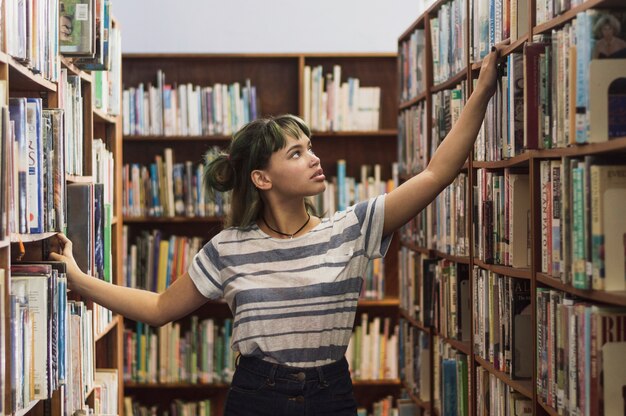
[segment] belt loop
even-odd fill
[[[322,368],[319,366],[317,366],[316,369],[318,373],[318,376],[321,387],[324,388],[328,386],[328,384],[325,379],[324,376]]]
[[[239,364],[241,358],[241,355],[242,354],[238,353],[235,360],[235,366],[236,368],[240,365]]]
[[[267,380],[267,384],[270,386],[274,386],[275,384],[275,376],[277,368],[277,364],[273,364],[270,370],[269,375]]]

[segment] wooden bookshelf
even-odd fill
[[[128,54],[123,57],[123,77],[126,88],[155,82],[157,70],[163,70],[166,83],[190,83],[201,86],[209,86],[218,83],[227,84],[249,80],[257,90],[259,117],[289,113],[303,115],[303,67],[321,65],[325,73],[332,72],[333,65],[341,65],[342,78],[355,77],[360,80],[360,86],[377,86],[381,88],[380,129],[373,131],[312,131],[312,144],[327,177],[336,175],[336,161],[344,158],[347,162],[347,175],[359,177],[361,164],[381,163],[383,179],[391,178],[391,166],[396,158],[397,128],[397,80],[396,53],[316,53],[308,54],[295,53],[291,54]],[[175,161],[192,160],[196,165],[210,146],[228,147],[232,135],[219,134],[206,136],[125,135],[123,142],[123,163],[149,164],[168,147],[173,148]],[[190,218],[157,218],[124,216],[124,223],[128,228],[129,242],[142,230],[161,229],[167,235],[201,236],[205,242],[221,230],[222,217]],[[143,388],[151,392],[137,397],[140,403],[164,402],[163,392],[167,399],[193,397],[211,397],[216,415],[222,413],[227,388],[212,386],[202,395],[196,385],[181,389],[179,385],[156,384],[147,387],[125,381],[124,390],[134,395]],[[394,325],[397,321],[398,309],[397,259],[395,259],[398,245],[393,241],[385,265],[385,297],[380,300],[359,300],[357,310],[357,322],[363,313],[373,316],[389,317]],[[360,404],[368,406],[389,394],[398,396],[400,387],[400,380],[362,381],[355,381],[355,394]],[[198,311],[198,316],[231,316],[227,304],[210,302]],[[158,391],[158,399],[152,396]]]
[[[432,249],[435,243],[429,240],[426,248],[412,243],[410,237],[400,245],[410,250],[413,256],[423,259],[445,259],[457,264],[468,264],[470,272],[470,295],[474,304],[482,302],[482,294],[476,299],[476,279],[473,274],[474,268],[483,269],[501,276],[516,279],[530,285],[531,345],[533,349],[532,376],[529,380],[514,380],[507,373],[497,370],[492,363],[478,356],[475,328],[478,318],[470,308],[472,332],[470,342],[464,343],[445,337],[434,327],[427,327],[413,318],[401,307],[400,316],[413,327],[431,334],[431,342],[436,335],[442,343],[470,357],[469,380],[469,415],[478,415],[477,378],[476,369],[482,367],[491,375],[512,389],[520,393],[532,403],[533,415],[557,415],[558,411],[541,400],[538,369],[539,295],[544,289],[594,305],[626,308],[626,291],[615,292],[577,289],[570,284],[564,284],[559,277],[554,277],[542,272],[540,162],[559,159],[566,157],[583,159],[587,156],[592,156],[617,159],[619,164],[624,164],[626,153],[626,137],[611,139],[605,142],[574,145],[560,148],[526,150],[522,153],[508,159],[489,161],[477,161],[473,155],[467,167],[469,182],[469,196],[464,217],[467,223],[470,253],[467,258],[447,255]],[[487,263],[480,260],[473,225],[479,221],[474,210],[472,189],[477,185],[477,169],[500,173],[508,170],[528,173],[530,184],[530,221],[529,236],[531,243],[530,265],[526,268],[517,268]],[[422,76],[426,83],[425,91],[410,101],[399,101],[397,107],[399,115],[424,101],[426,110],[421,125],[425,125],[426,139],[426,154],[431,155],[432,132],[435,116],[433,108],[433,94],[452,89],[460,82],[466,80],[469,97],[482,64],[481,60],[473,61],[469,52],[473,47],[469,36],[463,40],[467,48],[466,65],[464,70],[437,84],[433,83],[433,35],[430,31],[432,22],[444,4],[451,4],[452,0],[438,0],[414,21],[398,39],[398,46],[408,41],[415,29],[423,28],[425,46],[421,70]],[[506,64],[507,57],[514,53],[522,53],[535,35],[546,34],[571,22],[577,14],[595,8],[604,8],[625,10],[625,2],[618,0],[589,0],[543,23],[535,25],[539,0],[531,0],[528,5],[528,27],[518,28],[522,35],[512,41],[503,39],[500,44],[506,44],[502,50],[500,62]],[[462,1],[462,6],[466,13],[464,31],[470,34],[473,29],[473,8],[478,7],[476,2]],[[431,366],[430,382],[431,398],[426,407],[433,414],[439,414],[434,400],[432,386],[437,382]],[[415,279],[424,279],[415,260]],[[412,400],[420,407],[424,407],[424,403],[411,393]],[[411,175],[403,173],[399,176],[402,182],[410,179]],[[400,299],[406,298],[401,284]],[[439,358],[434,357],[430,364],[434,366]],[[404,75],[399,61],[400,77]],[[436,226],[426,220],[424,224]],[[410,290],[422,290],[411,286]]]
[[[47,260],[47,251],[56,239],[57,231],[49,231],[38,233],[18,233],[14,230],[7,230],[7,235],[0,236],[0,268],[5,271],[3,285],[6,290],[0,306],[4,308],[0,331],[4,337],[5,343],[0,350],[6,355],[1,358],[0,378],[5,391],[0,391],[5,405],[0,414],[27,415],[61,415],[65,407],[59,386],[52,393],[48,400],[33,400],[20,409],[13,408],[11,401],[11,391],[16,388],[10,375],[13,370],[12,349],[16,347],[11,340],[12,327],[9,305],[9,290],[11,279],[10,266],[22,260],[34,261]],[[106,142],[107,149],[113,152],[116,164],[121,161],[121,153],[115,154],[116,150],[121,150],[121,119],[96,108],[95,99],[91,92],[93,80],[92,74],[75,66],[71,59],[58,55],[50,57],[52,63],[58,58],[59,70],[66,70],[69,75],[77,76],[82,89],[82,108],[77,113],[83,128],[83,136],[78,138],[82,143],[84,153],[76,155],[84,161],[84,175],[70,175],[63,172],[65,185],[73,183],[94,183],[91,161],[92,141],[97,136]],[[60,77],[56,78],[52,75],[48,78],[4,51],[0,51],[0,80],[6,84],[6,96],[41,98],[43,109],[59,107],[62,89]],[[94,373],[97,368],[116,368],[120,374],[118,390],[122,392],[122,341],[118,315],[113,317],[111,321],[97,336],[94,321],[88,324],[93,335],[93,344],[85,347],[93,350]],[[122,264],[117,249],[121,246],[117,241],[121,231],[121,221],[112,226],[111,231],[113,282],[117,283],[121,277]],[[0,210],[5,222],[9,214],[9,198],[3,194],[4,205]],[[85,393],[85,404],[93,408],[95,390],[91,389]],[[68,373],[78,358],[68,351]],[[111,207],[114,215],[121,216],[121,205]],[[121,187],[113,184],[112,191],[117,197],[121,192]],[[7,26],[3,20],[2,37],[7,40]],[[16,190],[5,184],[4,192],[10,195]],[[84,301],[87,309],[93,310],[93,302]],[[123,397],[120,393],[117,400],[120,410]],[[72,293],[69,297],[73,300],[80,300],[78,295]],[[2,172],[2,181],[7,181],[8,172]],[[40,20],[36,24],[43,25],[43,16],[39,16]],[[61,137],[61,144],[65,144],[67,137]],[[9,103],[2,100],[0,106],[5,106]],[[38,48],[45,49],[38,43]],[[47,32],[46,37],[53,35]],[[66,209],[67,205],[59,208]],[[65,227],[66,223],[58,226]],[[120,179],[116,172],[116,179]]]

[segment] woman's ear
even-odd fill
[[[272,183],[270,179],[267,175],[265,171],[261,170],[255,170],[251,172],[251,178],[252,182],[257,189],[262,190],[268,190],[272,188]]]

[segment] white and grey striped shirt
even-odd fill
[[[209,299],[224,298],[229,304],[234,316],[232,348],[244,355],[251,355],[272,362],[301,367],[324,365],[341,359],[344,355],[350,338],[363,277],[369,260],[384,256],[392,237],[382,239],[385,195],[381,196],[359,203],[326,219],[303,236],[291,239],[276,239],[265,234],[256,224],[246,228],[228,228],[216,235],[195,257],[189,269],[189,274],[200,292]]]

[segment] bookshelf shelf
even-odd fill
[[[386,130],[372,131],[339,131],[335,132],[321,131],[313,131],[312,133],[313,139],[318,138],[325,138],[344,137],[348,138],[355,137],[379,137],[383,138],[393,136],[394,138],[398,134],[397,130],[393,129],[384,129]]]
[[[401,386],[401,383],[399,379],[393,379],[371,380],[363,380],[355,379],[353,382],[353,386],[356,388],[360,387],[363,388],[369,387],[390,386]]]
[[[580,290],[562,282],[557,278],[551,277],[543,273],[536,273],[536,281],[541,284],[579,297],[585,299],[593,301],[600,302],[612,305],[626,307],[626,291],[617,291],[613,292],[592,290]]]
[[[115,124],[117,121],[117,117],[113,116],[107,114],[103,111],[99,109],[94,109],[94,122],[102,122],[111,124]]]
[[[91,176],[86,176],[70,175],[66,175],[66,181],[72,183],[92,183],[93,181],[93,177]]]
[[[406,102],[401,103],[399,106],[399,111],[401,111],[411,107],[412,106],[426,99],[426,92],[423,92],[416,97]]]
[[[400,244],[405,247],[406,247],[415,252],[416,252],[427,255],[432,255],[432,250],[427,248],[421,247],[414,243],[406,241],[401,241]]]
[[[430,89],[431,93],[435,93],[444,90],[453,88],[460,82],[467,78],[467,69],[463,69],[458,73],[453,76],[444,82],[435,85]]]
[[[124,216],[123,222],[129,224],[137,224],[170,223],[215,223],[223,221],[223,217],[217,217],[213,216],[207,217],[128,217]]]
[[[70,74],[79,76],[83,81],[88,82],[92,82],[93,80],[91,74],[80,69],[74,65],[72,60],[62,56],[61,61],[62,66],[67,69]]]
[[[229,388],[229,384],[223,383],[146,383],[124,382],[124,389],[135,390],[145,389],[148,390],[184,390],[203,389],[224,390]]]
[[[57,234],[56,232],[44,232],[46,233],[25,234],[11,233],[11,243],[28,243],[42,241],[47,239]]]
[[[10,238],[6,238],[2,240],[0,240],[0,248],[5,248],[10,246],[11,242]]]
[[[55,83],[44,78],[41,75],[33,73],[32,71],[10,56],[7,56],[7,60],[9,67],[9,77],[11,85],[11,89],[15,91],[32,91],[39,92],[44,91],[49,93],[53,93],[57,91],[57,87]]]
[[[233,137],[229,135],[194,136],[143,136],[132,135],[128,136],[124,136],[124,142],[165,142],[169,143],[176,142],[199,142],[214,141],[221,142],[230,141]]]
[[[416,29],[423,29],[424,27],[425,18],[425,14],[421,14],[400,36],[400,39],[408,38]]]
[[[455,339],[449,338],[439,334],[438,336],[446,343],[451,346],[455,349],[469,356],[471,355],[471,347],[469,342],[460,341]]]
[[[476,161],[472,162],[473,169],[474,168],[497,169],[501,169],[513,167],[528,167],[531,157],[532,153],[527,151],[527,152],[509,159],[498,161]]]
[[[509,386],[529,399],[533,399],[533,384],[531,380],[513,380],[505,373],[495,369],[493,365],[484,359],[478,356],[475,356],[475,361],[482,367],[502,381]]]
[[[5,64],[7,64],[9,61],[10,57],[5,53],[1,51],[0,52],[0,63]]]
[[[539,397],[537,400],[542,409],[550,416],[558,416],[558,412],[553,408],[545,403]]]
[[[504,276],[506,276],[530,280],[532,275],[530,269],[526,268],[516,268],[508,266],[489,264],[475,258],[474,260],[474,264],[482,268]]]
[[[37,406],[40,402],[39,400],[34,400],[29,403],[25,408],[14,412],[14,416],[24,416],[26,415]]]
[[[409,315],[407,311],[401,308],[400,309],[400,315],[405,319],[412,325],[417,328],[429,334],[433,332],[431,328],[423,325],[422,323],[418,321],[414,318]]]
[[[97,334],[94,338],[95,342],[96,342],[103,338],[108,334],[114,329],[117,327],[119,320],[116,316],[103,330],[101,333]]]
[[[448,260],[457,263],[466,264],[470,265],[470,258],[467,256],[460,256],[448,254],[440,251],[434,250],[433,249],[432,253],[434,256],[439,258]]]
[[[617,151],[621,153],[626,153],[626,136],[601,143],[592,143],[580,145],[576,145],[565,148],[548,149],[533,151],[533,158],[558,158],[564,156],[568,156],[572,157],[613,152]]]
[[[623,6],[623,0],[588,0],[578,6],[574,7],[553,19],[536,26],[533,30],[533,34],[540,34],[548,32],[565,24],[573,19],[577,13],[583,12],[589,9],[596,8],[605,8]]]
[[[411,391],[410,387],[408,387],[406,383],[402,383],[406,391],[410,397],[413,401],[415,403],[421,408],[427,410],[429,410],[431,406],[430,407],[430,402],[424,401],[422,400],[418,397]]]

